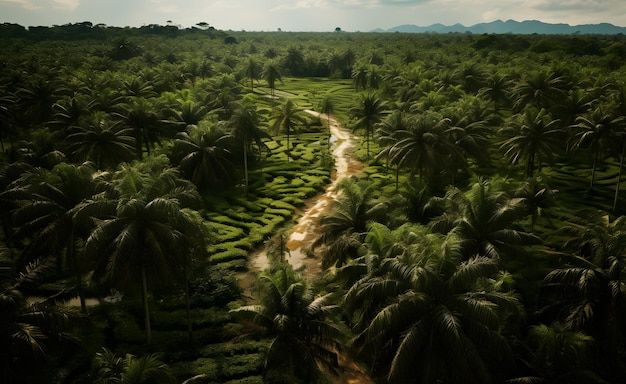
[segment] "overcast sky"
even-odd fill
[[[386,29],[403,24],[426,26],[436,23],[449,25],[459,23],[469,26],[479,23],[497,20],[539,20],[550,23],[591,24],[606,22],[626,27],[626,0],[337,0],[126,0],[0,0],[0,22],[18,23],[24,26],[55,25],[87,21],[115,26],[141,26],[147,24],[166,25],[168,20],[185,28],[204,21],[220,30],[273,31],[280,29],[284,31],[331,31],[338,27],[346,31],[369,31],[376,28]]]

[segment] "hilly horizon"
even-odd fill
[[[419,26],[412,24],[399,25],[385,30],[380,28],[370,31],[383,33],[388,32],[411,33],[436,33],[443,34],[448,33],[497,34],[561,34],[565,35],[578,34],[626,34],[626,27],[617,26],[609,23],[571,25],[563,23],[554,24],[546,23],[536,20],[525,20],[521,22],[510,19],[506,21],[498,20],[486,23],[480,23],[470,26],[465,26],[459,23],[452,25],[446,25],[438,23],[427,26]]]

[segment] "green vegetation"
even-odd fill
[[[353,358],[375,382],[404,383],[621,383],[626,381],[625,215],[623,170],[626,145],[626,41],[623,36],[435,35],[344,33],[254,33],[153,26],[121,29],[86,22],[48,28],[0,24],[0,148],[0,320],[3,342],[0,377],[6,383],[176,382],[199,383],[325,383],[345,357]],[[333,169],[329,116],[358,136],[353,156],[365,163],[361,174],[338,183],[340,192],[321,219],[319,236],[306,251],[323,262],[320,276],[283,264],[285,232],[307,200],[329,185]],[[274,264],[259,275],[253,292],[242,291],[250,253],[269,246]]]

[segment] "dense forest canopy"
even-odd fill
[[[218,31],[205,22],[184,30],[173,25],[120,28],[84,22],[50,27],[25,27],[7,23],[0,25],[0,221],[0,316],[2,344],[0,374],[5,383],[177,382],[212,383],[326,383],[342,372],[341,361],[353,358],[370,378],[380,383],[621,383],[626,381],[626,227],[623,170],[626,147],[626,38],[621,35],[556,35],[317,33]],[[352,154],[365,164],[362,174],[339,183],[340,193],[319,223],[319,236],[307,251],[319,260],[323,274],[290,267],[283,231],[297,220],[297,210],[328,185],[332,175],[330,121],[335,119],[360,139]],[[266,248],[271,266],[257,275],[256,289],[249,293],[242,283],[252,252]]]

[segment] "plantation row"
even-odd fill
[[[624,382],[623,274],[625,263],[622,170],[626,140],[623,36],[542,36],[265,33],[198,31],[172,34],[98,27],[102,36],[90,38],[92,26],[84,24],[80,40],[61,40],[63,27],[47,38],[21,34],[2,40],[0,87],[2,285],[3,382],[155,382],[328,382],[340,369],[337,357],[352,357],[376,382],[459,382]],[[325,272],[321,277],[294,270],[285,260],[281,231],[292,223],[296,211],[329,183],[333,166],[326,119],[312,118],[305,108],[336,118],[360,137],[354,155],[367,164],[361,176],[340,183],[341,194],[320,221],[320,236],[307,251],[319,258]],[[246,270],[250,253],[268,244],[271,267],[259,274],[254,298],[244,297],[236,274]]]

